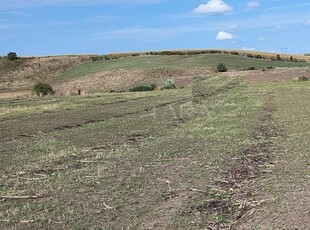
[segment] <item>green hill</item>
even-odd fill
[[[244,56],[225,54],[201,54],[197,55],[155,55],[127,57],[120,58],[120,59],[89,62],[81,64],[63,73],[60,78],[62,80],[71,80],[90,74],[107,71],[122,69],[129,69],[141,68],[145,69],[152,68],[184,68],[207,67],[216,67],[217,64],[221,63],[225,63],[229,69],[242,70],[251,67],[258,69],[266,68],[271,66],[276,67],[299,67],[310,66],[310,63],[304,62],[273,61],[272,60],[251,58]]]

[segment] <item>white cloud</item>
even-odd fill
[[[222,31],[218,32],[218,33],[216,37],[216,40],[230,40],[234,39],[235,36],[232,34]]]
[[[267,38],[264,36],[262,36],[258,38],[258,41],[263,41]]]
[[[257,49],[253,48],[244,47],[240,50],[247,51],[255,51]]]
[[[259,4],[261,3],[253,1],[249,1],[248,3],[247,1],[247,9],[250,10],[257,8],[261,5]]]
[[[197,14],[220,14],[229,12],[233,10],[234,8],[231,6],[230,6],[223,1],[221,0],[211,0],[205,4],[202,4],[195,8],[193,12]]]

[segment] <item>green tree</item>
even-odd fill
[[[18,57],[16,53],[14,52],[10,52],[7,54],[7,58],[10,60],[14,60],[18,59]]]
[[[51,96],[54,92],[53,89],[50,85],[46,83],[40,83],[42,82],[35,84],[33,88],[33,90],[38,96],[42,95],[43,96],[50,94]]]
[[[226,72],[227,70],[227,68],[225,64],[221,63],[219,65],[218,63],[217,70],[219,72]]]

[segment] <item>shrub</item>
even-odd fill
[[[236,51],[231,51],[230,54],[235,55],[240,55],[240,53]]]
[[[290,56],[290,61],[293,62],[294,60],[293,56]]]
[[[135,86],[128,91],[133,92],[139,92],[148,91],[152,91],[156,89],[156,85],[154,84],[146,84],[148,85],[143,85]]]
[[[254,56],[254,58],[261,59],[263,59],[263,56],[258,54]]]
[[[256,68],[252,66],[250,67],[248,67],[247,70],[255,70]]]
[[[50,94],[51,96],[54,92],[52,88],[49,84],[45,83],[40,83],[42,82],[35,84],[33,88],[33,90],[39,97],[40,95],[44,96]]]
[[[97,56],[92,56],[91,59],[93,62],[100,61],[104,59],[105,57],[106,56],[102,56],[96,55]]]
[[[282,59],[280,55],[278,54],[277,53],[276,59],[277,61],[281,61]]]
[[[268,70],[273,69],[275,68],[272,66],[268,66],[267,69],[270,69]]]
[[[163,89],[175,89],[176,87],[174,81],[171,79],[166,79],[163,83]]]
[[[14,52],[10,52],[7,54],[7,58],[10,60],[14,60],[18,59],[18,57],[16,53]]]
[[[226,72],[227,70],[226,65],[222,63],[220,63],[219,65],[218,63],[217,70],[219,72]]]
[[[309,77],[305,76],[300,76],[302,77],[298,77],[298,81],[308,81],[309,79]]]

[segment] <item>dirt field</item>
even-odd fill
[[[271,70],[235,71],[218,74],[211,67],[179,68],[123,69],[105,71],[55,84],[56,90],[68,94],[74,94],[77,89],[85,90],[85,94],[80,96],[23,97],[23,93],[10,92],[3,94],[0,103],[0,229],[204,229],[307,229],[309,225],[310,202],[309,159],[310,81],[295,82],[294,77],[309,76],[309,68],[276,68]],[[104,93],[116,88],[125,89],[133,84],[154,82],[159,84],[168,76],[176,81],[178,89],[133,93]]]

